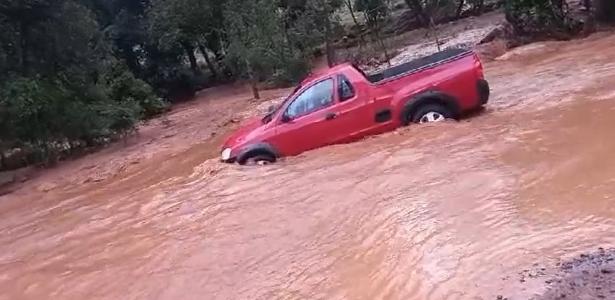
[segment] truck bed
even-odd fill
[[[457,48],[450,48],[425,57],[419,58],[409,62],[386,69],[378,73],[366,75],[367,79],[374,84],[378,84],[390,79],[406,74],[418,71],[461,56],[470,52],[469,50]]]

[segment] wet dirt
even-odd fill
[[[576,299],[615,299],[615,248],[608,249],[600,248],[588,254],[582,254],[568,261],[558,264],[559,271],[556,277],[545,281],[549,286],[547,292],[543,295],[534,298],[534,300]]]
[[[157,120],[145,127],[136,141],[65,164],[27,183],[11,194],[0,197],[0,299],[495,299],[502,295],[512,300],[548,296],[553,285],[544,282],[559,275],[561,262],[601,247],[615,246],[615,165],[610,163],[615,145],[615,94],[612,88],[615,83],[615,35],[603,33],[578,41],[544,43],[540,51],[529,50],[486,64],[486,73],[493,87],[493,100],[484,114],[459,122],[410,127],[355,143],[324,148],[291,158],[274,165],[258,168],[219,164],[216,153],[224,132],[263,104],[247,103],[249,92],[209,91],[209,99],[186,105],[163,120]],[[266,97],[275,101],[287,91],[268,91]]]

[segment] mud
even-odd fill
[[[412,126],[356,143],[323,148],[258,169],[218,163],[219,144],[228,130],[272,101],[278,101],[288,90],[268,91],[264,103],[249,103],[249,91],[230,89],[206,91],[203,98],[145,126],[140,136],[126,147],[118,145],[40,175],[11,194],[0,196],[0,299],[474,299],[529,299],[548,296],[576,274],[598,274],[588,267],[559,268],[579,254],[615,247],[615,164],[611,164],[615,123],[615,51],[615,35],[603,33],[572,42],[544,43],[540,51],[519,52],[508,59],[487,63],[485,72],[493,87],[493,98],[485,113],[463,121],[426,126]],[[608,273],[603,278],[588,285],[594,293]],[[612,252],[604,250],[607,261]]]
[[[544,295],[533,298],[535,300],[576,299],[615,299],[615,249],[609,249],[599,248],[597,251],[579,255],[579,256],[560,264],[557,276],[545,281],[549,286],[547,291]]]
[[[170,166],[170,170],[158,170],[162,172],[181,172],[191,170],[195,163],[218,156],[218,148],[225,135],[247,118],[260,114],[272,103],[278,102],[289,93],[291,89],[285,89],[262,91],[262,100],[254,100],[248,86],[237,85],[209,89],[201,92],[194,101],[175,106],[172,112],[160,118],[144,122],[140,126],[138,135],[131,137],[124,141],[111,145],[105,149],[89,155],[84,159],[75,159],[62,162],[59,166],[40,172],[32,172],[31,168],[5,173],[6,182],[26,181],[22,173],[27,173],[28,185],[12,185],[0,190],[0,194],[9,192],[16,193],[15,197],[21,197],[35,191],[48,192],[65,187],[74,187],[127,176],[132,172],[139,172],[144,161],[157,161],[156,166],[163,166],[169,157],[185,156],[187,151],[194,156],[184,168],[178,165]]]

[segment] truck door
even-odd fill
[[[332,107],[330,115],[334,117],[330,119],[328,125],[331,131],[337,134],[332,138],[331,143],[343,143],[355,141],[365,136],[366,131],[374,125],[373,108],[370,103],[370,99],[367,90],[363,90],[359,87],[354,85],[346,76],[340,74],[336,76],[336,104]]]
[[[276,126],[276,133],[269,142],[286,155],[295,155],[305,151],[323,146],[331,143],[332,139],[339,134],[336,129],[330,127],[331,121],[335,120],[336,115],[333,111],[335,104],[335,98],[334,91],[335,81],[331,78],[327,78],[316,83],[305,89],[296,96],[286,107],[283,113],[281,123]]]

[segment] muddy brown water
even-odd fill
[[[66,186],[45,193],[34,189],[3,197],[0,202],[0,299],[492,299],[501,294],[513,299],[527,299],[546,291],[542,279],[519,280],[519,272],[540,263],[549,271],[560,259],[603,246],[615,246],[615,165],[613,161],[615,146],[615,50],[615,36],[604,34],[568,43],[546,43],[538,51],[486,65],[495,98],[483,115],[455,123],[411,127],[353,144],[328,147],[259,169],[220,164],[214,159],[205,159],[203,153],[215,153],[215,143],[201,143],[173,155],[144,161],[132,171],[101,182]]]

